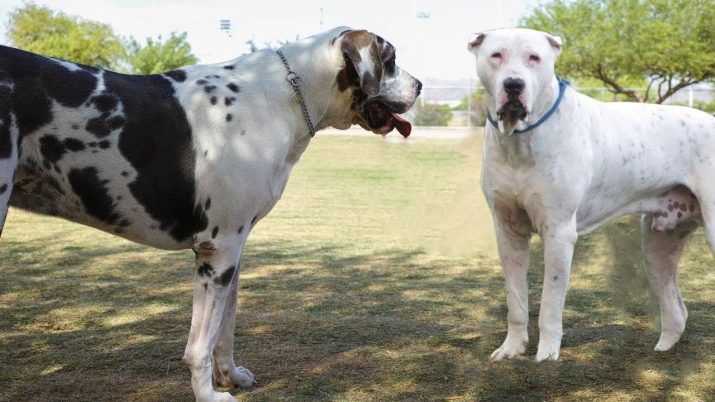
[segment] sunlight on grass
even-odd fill
[[[565,313],[562,358],[556,363],[535,364],[543,258],[540,238],[531,241],[529,355],[506,362],[489,362],[489,353],[501,343],[506,332],[505,290],[494,242],[491,218],[478,185],[481,156],[480,136],[459,140],[386,141],[367,135],[363,137],[317,136],[295,170],[281,202],[250,236],[242,265],[235,360],[255,372],[259,386],[234,392],[240,401],[478,401],[710,401],[715,392],[715,268],[701,230],[695,233],[681,264],[679,279],[690,315],[685,335],[672,351],[657,354],[651,350],[658,340],[659,317],[642,270],[636,226],[631,218],[623,218],[578,241]],[[43,400],[159,401],[192,399],[189,371],[180,362],[190,325],[193,260],[191,251],[159,251],[71,223],[12,210],[0,246],[0,401]]]

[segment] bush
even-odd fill
[[[420,126],[447,126],[452,116],[450,106],[436,103],[427,103],[417,102],[415,106],[413,124]]]
[[[480,88],[470,94],[471,103],[468,102],[469,99],[465,96],[460,103],[454,110],[465,111],[471,106],[471,112],[470,117],[472,126],[484,126],[486,122],[487,108],[487,100],[483,90]]]

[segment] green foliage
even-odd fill
[[[185,32],[179,34],[172,32],[169,38],[163,41],[160,35],[156,40],[147,37],[145,46],[140,45],[135,39],[131,39],[128,46],[128,61],[131,66],[134,73],[141,74],[153,74],[167,71],[198,62],[198,58],[191,53],[191,46],[186,40],[187,33]]]
[[[420,126],[447,126],[452,116],[451,110],[449,106],[436,103],[427,103],[417,102],[414,109],[415,117],[413,120],[413,124]]]
[[[461,101],[459,105],[454,108],[454,110],[465,111],[471,109],[470,118],[472,126],[482,126],[486,123],[487,107],[487,100],[483,90],[478,88],[475,92],[470,93],[469,97],[465,96]]]
[[[32,3],[28,3],[10,13],[8,28],[8,38],[11,44],[18,48],[45,55],[83,64],[141,74],[158,73],[198,62],[198,58],[191,53],[191,48],[186,39],[187,33],[172,33],[164,42],[160,35],[157,39],[147,38],[144,46],[132,38],[126,40],[116,34],[109,25],[72,16]]]
[[[541,6],[521,21],[520,25],[557,34],[564,39],[565,50],[562,54],[557,65],[557,70],[560,75],[576,78],[597,79],[613,92],[626,95],[630,100],[661,103],[678,90],[693,84],[715,79],[715,2],[710,0],[555,0]],[[642,93],[628,88],[634,86],[647,88]]]
[[[105,68],[117,67],[125,52],[121,38],[115,34],[109,25],[92,21],[85,20],[59,12],[54,11],[44,6],[28,3],[10,13],[7,36],[12,45],[25,50],[93,66]]]

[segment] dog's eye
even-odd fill
[[[535,63],[537,63],[541,61],[540,57],[537,55],[532,54],[532,55],[529,56],[529,61]]]
[[[499,52],[496,52],[492,53],[491,57],[496,59],[500,59],[502,58],[502,54]]]
[[[385,69],[389,76],[390,75],[394,74],[394,73],[396,65],[395,62],[395,57],[393,57],[391,58],[385,62]]]

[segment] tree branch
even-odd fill
[[[634,90],[628,89],[623,87],[614,79],[608,77],[604,70],[602,65],[598,63],[598,67],[595,73],[596,77],[606,84],[606,86],[611,88],[614,93],[618,93],[626,95],[630,99],[638,102],[642,102],[642,100]]]

